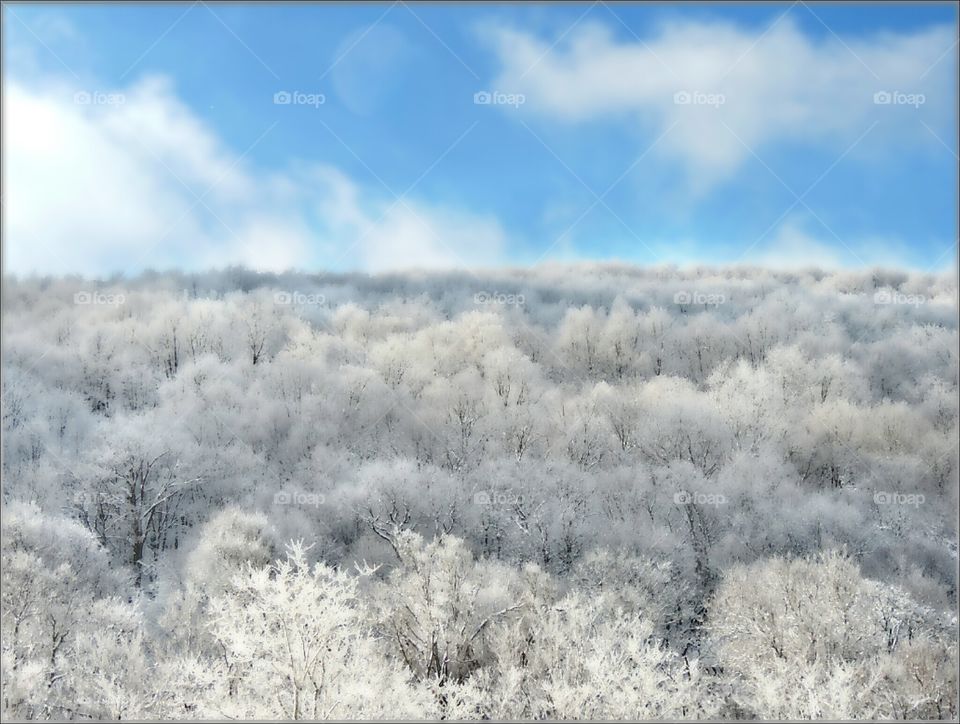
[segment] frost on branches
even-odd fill
[[[9,279],[4,298],[2,589],[2,714],[15,719],[957,719],[957,285],[947,277],[882,271],[775,273],[754,268],[692,269],[584,265],[477,274],[269,275],[234,269],[201,275],[149,274],[133,280]]]

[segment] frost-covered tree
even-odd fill
[[[19,719],[106,719],[141,718],[147,715],[150,697],[144,641],[145,627],[139,609],[120,595],[122,580],[108,568],[107,558],[92,535],[73,522],[60,518],[42,516],[35,507],[14,505],[4,511],[2,549],[2,710],[6,716]]]
[[[513,571],[500,564],[475,560],[463,542],[450,535],[425,543],[419,535],[409,531],[400,531],[390,535],[400,563],[377,593],[381,621],[389,640],[395,643],[398,656],[417,678],[442,686],[449,681],[462,681],[485,660],[489,628],[525,605],[522,588]]]
[[[223,649],[222,659],[214,659],[213,691],[204,692],[209,713],[221,716],[263,719],[350,719],[407,718],[422,715],[426,695],[409,685],[409,674],[384,656],[381,644],[375,639],[358,592],[356,578],[320,563],[309,565],[303,545],[293,543],[286,559],[264,568],[250,567],[234,577],[229,588],[210,601],[209,626]]]
[[[777,558],[728,571],[711,605],[710,630],[716,657],[732,685],[732,697],[747,711],[767,719],[830,718],[834,719],[919,718],[953,716],[956,712],[956,672],[948,663],[956,660],[956,642],[947,631],[948,623],[897,589],[863,578],[851,560],[833,552],[814,560]]]

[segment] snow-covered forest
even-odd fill
[[[267,274],[235,269],[201,274],[147,273],[133,279],[7,278],[3,302],[2,710],[5,718],[696,719],[957,719],[958,289],[953,276],[890,271],[774,272],[758,268],[658,268],[585,264],[502,271],[368,275]]]

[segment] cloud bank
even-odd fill
[[[239,263],[267,271],[310,267],[380,269],[433,268],[500,263],[506,236],[495,219],[430,204],[414,197],[398,199],[373,193],[334,167],[322,164],[291,164],[286,170],[266,172],[256,169],[244,152],[233,150],[178,97],[169,78],[153,75],[123,89],[81,90],[58,81],[28,85],[13,78],[6,87],[8,193],[4,201],[7,226],[5,270],[15,272],[103,274],[152,267],[205,268]],[[261,137],[283,129],[268,126]]]
[[[495,86],[505,92],[523,93],[527,99],[523,109],[539,116],[572,124],[606,119],[636,124],[656,146],[655,153],[684,165],[694,185],[703,188],[732,176],[746,161],[775,142],[827,146],[843,154],[876,124],[877,136],[923,143],[942,152],[937,140],[916,121],[918,117],[932,127],[950,133],[954,95],[944,95],[943,89],[952,87],[950,50],[954,43],[954,29],[944,25],[913,33],[887,34],[844,41],[834,35],[820,41],[801,31],[791,17],[783,17],[764,32],[724,22],[668,22],[645,39],[634,36],[617,39],[609,25],[584,21],[557,42],[526,30],[500,26],[488,31],[501,67]]]

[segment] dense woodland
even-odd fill
[[[383,275],[258,274],[237,268],[202,274],[150,273],[131,279],[6,279],[3,300],[2,710],[5,717],[26,718],[833,718],[957,718],[958,335],[955,277],[892,271],[807,271],[578,265],[521,270]]]

